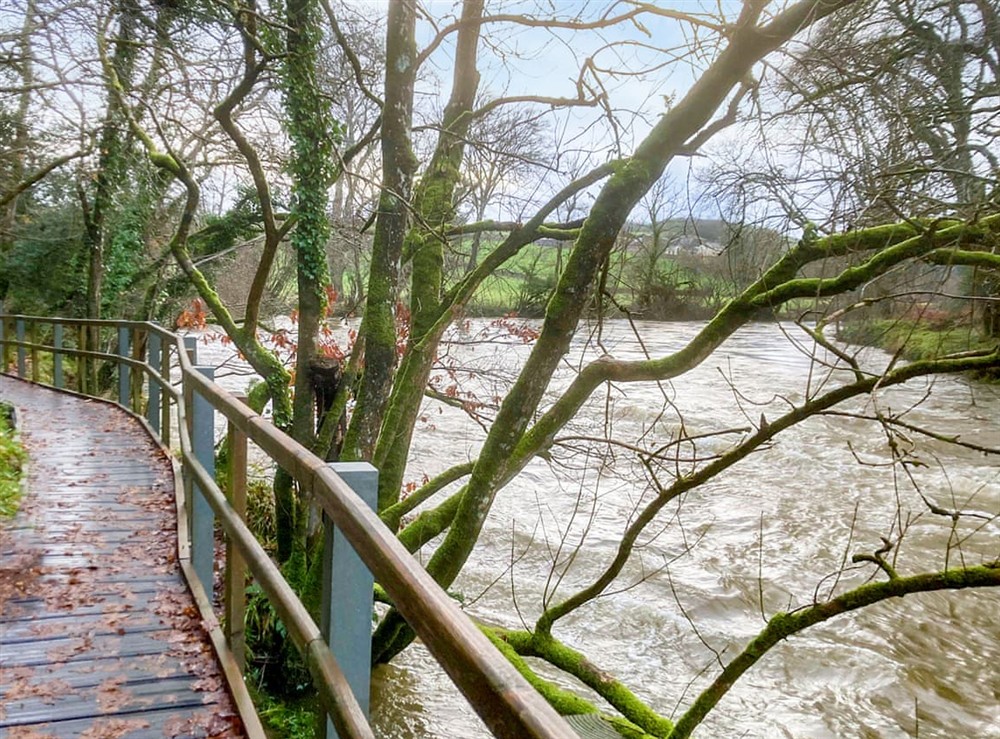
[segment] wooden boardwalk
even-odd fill
[[[170,463],[135,420],[111,405],[59,393],[4,376],[0,378],[0,399],[17,406],[19,427],[30,457],[29,491],[16,518],[0,523],[0,736],[5,739],[153,737],[240,737],[243,732],[209,641],[177,563],[173,478]]]

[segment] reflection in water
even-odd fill
[[[908,526],[896,566],[905,574],[943,567],[951,520],[931,515],[907,478],[889,464],[885,435],[877,425],[854,418],[828,416],[809,420],[662,512],[611,595],[558,622],[556,634],[624,681],[666,716],[689,703],[717,670],[715,651],[726,661],[763,627],[762,610],[769,616],[827,595],[843,562]],[[799,737],[1000,737],[1000,595],[984,591],[913,596],[834,619],[782,644],[750,671],[703,725],[700,736]],[[551,462],[536,460],[500,494],[480,545],[456,586],[477,618],[515,628],[534,622],[544,597],[558,600],[588,582],[606,565],[629,518],[653,495],[642,468],[627,453],[576,443],[556,451]],[[563,436],[644,438],[648,446],[666,442],[682,423],[688,435],[739,428],[779,414],[827,379],[775,324],[757,324],[742,330],[702,366],[671,384],[629,384],[599,392]],[[376,675],[372,715],[379,735],[390,737],[486,737],[483,726],[422,648],[417,647]],[[985,518],[961,519],[957,534],[971,536],[948,562],[977,564],[1000,554],[1000,461],[912,434],[924,466],[911,470],[926,496],[947,508],[981,512]],[[906,420],[985,445],[1000,446],[1000,393],[996,386],[974,385],[961,378],[941,378],[880,393],[879,408],[900,410],[928,397]],[[410,479],[419,480],[476,454],[484,433],[459,411],[429,401],[412,450]],[[490,370],[489,377],[467,380],[481,398],[503,393],[502,379],[525,359],[529,346],[460,343],[448,352],[467,370]],[[676,351],[698,328],[691,324],[642,324],[644,343],[652,357]],[[643,353],[623,322],[607,322],[602,335],[603,350],[618,358],[639,359]],[[583,548],[556,588],[549,574],[560,539]],[[575,365],[602,352],[586,346],[581,332],[565,372],[553,383],[553,393],[568,383]],[[723,450],[739,436],[709,438],[696,449],[699,457]],[[838,587],[862,584],[872,573],[868,566],[841,575]],[[873,367],[888,360],[882,352],[866,349],[863,360]],[[849,409],[871,414],[872,404],[855,400]]]

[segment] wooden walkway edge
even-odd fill
[[[7,376],[1,376],[0,398],[17,406],[20,434],[30,456],[28,492],[15,519],[0,523],[0,735],[6,739],[82,738],[243,737],[243,729],[197,608],[181,574],[177,553],[174,484],[171,463],[134,418],[112,405],[42,388]]]

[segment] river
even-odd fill
[[[896,564],[902,575],[942,567],[945,560],[977,564],[1000,555],[1000,460],[910,433],[922,465],[909,467],[912,478],[888,463],[887,435],[875,422],[830,416],[810,419],[778,436],[774,443],[666,508],[640,542],[640,551],[611,594],[557,623],[555,634],[621,679],[664,716],[676,714],[763,625],[762,616],[811,603],[815,593],[827,594],[846,557],[879,548],[881,535],[894,538],[906,527]],[[836,618],[783,642],[747,673],[695,734],[706,737],[1000,737],[1000,592],[918,594]],[[591,580],[611,558],[630,515],[652,495],[645,471],[626,450],[576,442],[530,464],[498,497],[479,546],[455,587],[475,617],[512,628],[532,623],[558,580],[557,601]],[[680,428],[693,435],[747,426],[763,414],[772,419],[810,389],[842,382],[847,373],[823,371],[795,326],[760,323],[743,328],[704,364],[671,383],[622,385],[597,394],[564,435],[662,443]],[[372,718],[378,737],[488,737],[477,717],[419,644],[374,677]],[[877,408],[889,412],[915,406],[905,420],[982,445],[1000,447],[1000,387],[949,376],[879,392]],[[485,320],[454,334],[446,352],[456,377],[482,399],[500,394],[531,348],[511,337],[479,342],[480,333],[496,334]],[[459,410],[429,400],[416,433],[408,477],[415,482],[474,456],[485,437],[482,429]],[[565,386],[580,363],[605,353],[636,360],[644,351],[625,321],[608,321],[599,337],[582,330],[552,392]],[[659,357],[683,346],[699,326],[688,323],[638,323],[648,354]],[[914,485],[939,506],[977,514],[962,518],[953,534],[950,519],[930,514]],[[740,435],[705,438],[696,448],[699,456],[719,452]],[[865,582],[873,567],[848,568],[837,587]],[[552,563],[580,545],[569,570],[554,579]],[[888,354],[869,348],[860,354],[865,366],[885,366]],[[226,349],[209,345],[201,361],[216,362]],[[872,404],[852,401],[850,410],[871,413]],[[543,669],[568,688],[587,690]],[[222,382],[236,388],[246,379],[232,376]]]

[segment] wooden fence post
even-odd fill
[[[161,394],[161,389],[158,382],[150,375],[148,379],[146,418],[152,429],[159,435],[161,430],[161,410],[160,406]],[[161,361],[161,337],[157,333],[149,332],[147,339],[147,364],[152,368],[159,370]]]
[[[169,449],[171,437],[171,411],[170,409],[171,397],[165,394],[161,398],[162,404],[160,431],[161,442]],[[171,369],[170,356],[170,350],[173,342],[161,343],[160,373],[167,383],[171,383],[170,374]]]
[[[210,600],[213,592],[214,552],[214,514],[200,486],[195,483],[192,498],[189,502],[191,519],[191,558],[194,569]],[[215,468],[214,459],[214,409],[210,402],[195,390],[191,405],[191,440],[194,456],[206,471],[210,477],[214,477]],[[194,371],[198,372],[210,381],[214,381],[214,368],[207,366],[194,366]]]
[[[26,357],[24,345],[17,346],[17,365],[18,377],[24,379],[26,372]],[[16,318],[16,337],[18,342],[25,342],[25,323],[23,318]]]
[[[61,390],[64,386],[63,357],[61,351],[63,347],[63,334],[64,328],[61,322],[53,322],[53,345],[54,349],[53,356],[53,386]]]
[[[135,413],[145,413],[143,389],[145,377],[143,371],[139,370],[131,373],[129,388],[129,394],[131,407]],[[129,357],[136,362],[142,362],[146,353],[146,348],[148,341],[148,332],[138,328],[131,328],[132,343]]]
[[[77,391],[82,394],[87,394],[87,375],[88,371],[87,364],[87,360],[84,356],[77,355],[76,359],[77,381]],[[85,351],[88,345],[87,341],[88,335],[87,331],[84,325],[77,326],[77,349],[80,351]]]
[[[120,405],[127,408],[131,408],[130,395],[130,366],[119,361],[118,366],[118,401]],[[117,353],[120,358],[129,359],[131,355],[130,329],[126,327],[118,327],[118,338]]]
[[[225,635],[235,660],[241,672],[245,670],[245,657],[246,565],[238,549],[227,538],[226,547],[226,565],[224,599],[225,609]],[[230,421],[228,425],[229,455],[229,501],[238,516],[246,523],[247,491],[247,436]],[[237,400],[246,403],[247,397],[242,394],[234,394]]]
[[[8,365],[7,356],[8,358],[8,346],[6,342],[8,338],[7,324],[5,306],[2,300],[0,300],[0,365],[1,363],[0,372],[6,372]]]
[[[30,331],[29,335],[32,346],[30,350],[31,360],[31,377],[33,382],[39,382],[40,378],[39,358],[38,351],[36,347],[39,341],[39,331],[37,321],[32,320],[30,326]]]
[[[88,394],[97,395],[100,391],[99,377],[101,365],[96,357],[87,359],[87,380]],[[87,336],[87,350],[93,352],[100,352],[102,347],[102,333],[100,324],[88,325],[86,332]]]
[[[373,607],[373,577],[349,542],[324,514],[323,590],[321,604],[321,630],[345,676],[360,707],[367,717],[370,701],[371,661],[370,651]],[[330,463],[330,468],[373,510],[377,507],[378,487],[378,470],[366,462]],[[321,739],[332,739],[338,736],[329,717],[319,723]]]

